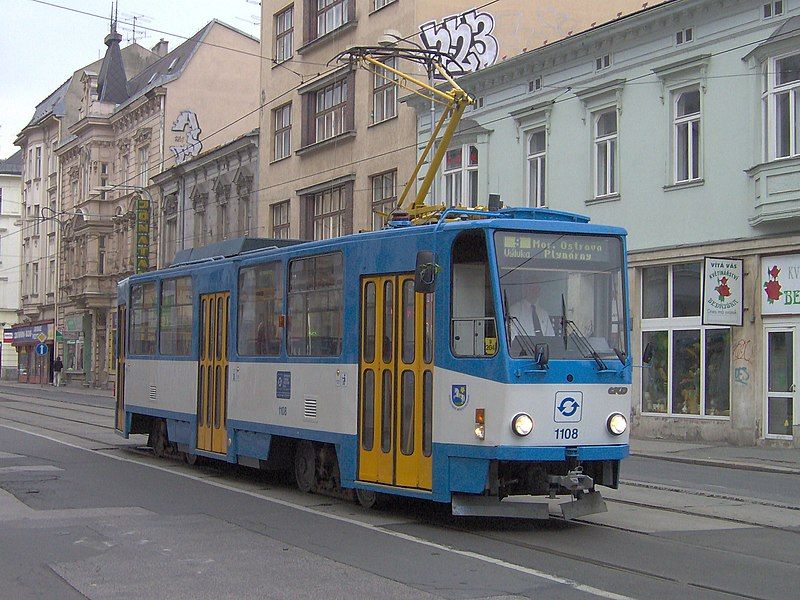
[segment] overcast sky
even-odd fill
[[[18,150],[13,141],[22,128],[30,121],[36,106],[78,69],[100,58],[106,49],[102,41],[109,30],[110,0],[0,0],[1,27],[0,42],[0,159],[6,158]],[[150,49],[163,37],[168,40],[170,50],[215,18],[257,37],[260,7],[255,0],[119,0],[119,22],[124,46],[130,44],[132,15],[137,15],[136,41]]]

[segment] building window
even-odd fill
[[[309,0],[311,9],[309,12],[316,26],[315,33],[312,38],[320,37],[340,27],[349,21],[351,17],[351,0]]]
[[[534,207],[542,207],[546,205],[545,189],[546,159],[546,132],[544,128],[540,128],[528,133],[527,154],[528,198],[528,205]]]
[[[701,325],[701,300],[702,262],[689,263],[643,268],[641,272],[642,312],[642,347],[651,342],[655,351],[653,363],[642,375],[642,412],[676,415],[730,416],[730,328]]]
[[[289,213],[290,203],[288,200],[272,205],[271,209],[272,215],[272,237],[278,239],[289,239]]]
[[[770,2],[763,5],[763,18],[768,19],[773,17],[782,15],[784,11],[783,4],[783,0],[775,0],[777,1]]]
[[[392,211],[395,209],[397,201],[396,186],[396,180],[397,172],[394,170],[371,177],[372,199],[372,230],[379,230],[384,227]]]
[[[33,208],[32,218],[33,222],[33,235],[40,235],[40,209],[39,205],[35,205],[31,208]]]
[[[291,102],[273,110],[274,138],[274,155],[273,160],[279,160],[288,157],[291,152]]]
[[[676,45],[680,45],[694,41],[693,40],[693,28],[690,27],[683,30],[676,32]]]
[[[598,71],[606,69],[610,67],[612,63],[610,54],[606,54],[596,58],[595,68],[597,72]]]
[[[49,262],[48,283],[48,288],[51,293],[55,292],[56,282],[56,270],[55,259],[51,259]]]
[[[106,240],[105,236],[98,236],[98,274],[101,275],[105,274],[106,266]]]
[[[595,197],[602,197],[617,193],[617,112],[615,108],[597,113],[595,120]]]
[[[345,186],[338,186],[313,194],[312,199],[312,220],[313,240],[329,239],[343,235],[345,231],[346,191]]]
[[[385,69],[377,68],[373,74],[373,105],[372,120],[373,124],[395,117],[397,113],[397,75]],[[389,58],[383,62],[389,67],[396,68],[396,58]]]
[[[149,181],[148,168],[149,149],[147,147],[139,148],[138,155],[138,162],[139,172],[138,185],[141,187],[147,187]]]
[[[396,1],[394,0],[373,0],[373,11],[376,11]]]
[[[35,261],[32,265],[31,293],[32,295],[36,296],[39,292],[39,263]]]
[[[107,193],[105,189],[108,185],[109,164],[105,162],[100,164],[100,176],[99,180],[100,186],[100,199],[105,201]]]
[[[339,135],[346,130],[346,115],[348,87],[348,83],[345,78],[313,93],[315,106],[314,117],[315,121],[314,136],[314,142],[319,142]]]
[[[35,150],[35,178],[41,178],[42,158],[42,146],[37,146]]]
[[[800,99],[798,95],[800,91],[800,53],[773,59],[767,62],[771,66],[767,75],[767,89],[764,95],[766,105],[767,115],[765,120],[768,125],[766,134],[770,142],[770,158],[780,158],[800,155],[800,145],[798,141],[798,134],[800,130],[800,103]]]
[[[280,63],[292,57],[293,51],[293,6],[291,6],[275,15],[275,62]]]
[[[478,203],[478,172],[479,152],[477,146],[469,144],[458,148],[448,150],[445,157],[445,163],[443,177],[443,182],[445,202],[448,206],[475,207]]]
[[[246,237],[254,233],[252,230],[252,208],[249,196],[240,196],[238,205],[239,225],[239,235]]]
[[[698,88],[675,93],[674,108],[675,113],[674,122],[674,131],[675,183],[699,179],[700,149],[700,128],[701,96]]]

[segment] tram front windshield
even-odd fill
[[[622,245],[619,237],[499,231],[494,234],[505,326],[511,357],[532,356],[538,344],[548,344],[550,359],[618,358],[623,361],[627,350],[622,269]]]

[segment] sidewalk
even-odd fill
[[[760,447],[739,447],[688,443],[660,440],[636,439],[630,438],[630,455],[684,463],[759,471],[800,475],[800,448]]]
[[[0,387],[15,388],[21,391],[30,390],[28,391],[39,390],[48,390],[53,392],[83,395],[88,395],[108,397],[113,397],[112,390],[95,388],[80,386],[69,386],[63,385],[57,388],[49,384],[28,384],[5,380],[0,380]]]

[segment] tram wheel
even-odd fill
[[[310,492],[314,486],[316,479],[316,452],[312,443],[306,440],[299,442],[296,448],[294,463],[295,477],[298,489],[303,492]]]
[[[195,466],[198,462],[200,457],[197,454],[189,452],[181,452],[180,455],[183,460],[187,465],[191,466]]]
[[[355,491],[357,500],[362,507],[368,509],[379,508],[381,501],[381,494],[371,490],[362,489],[356,488]]]
[[[166,456],[169,445],[167,426],[165,420],[161,419],[157,419],[153,421],[152,428],[148,440],[149,444],[153,449],[155,456],[162,458]]]

